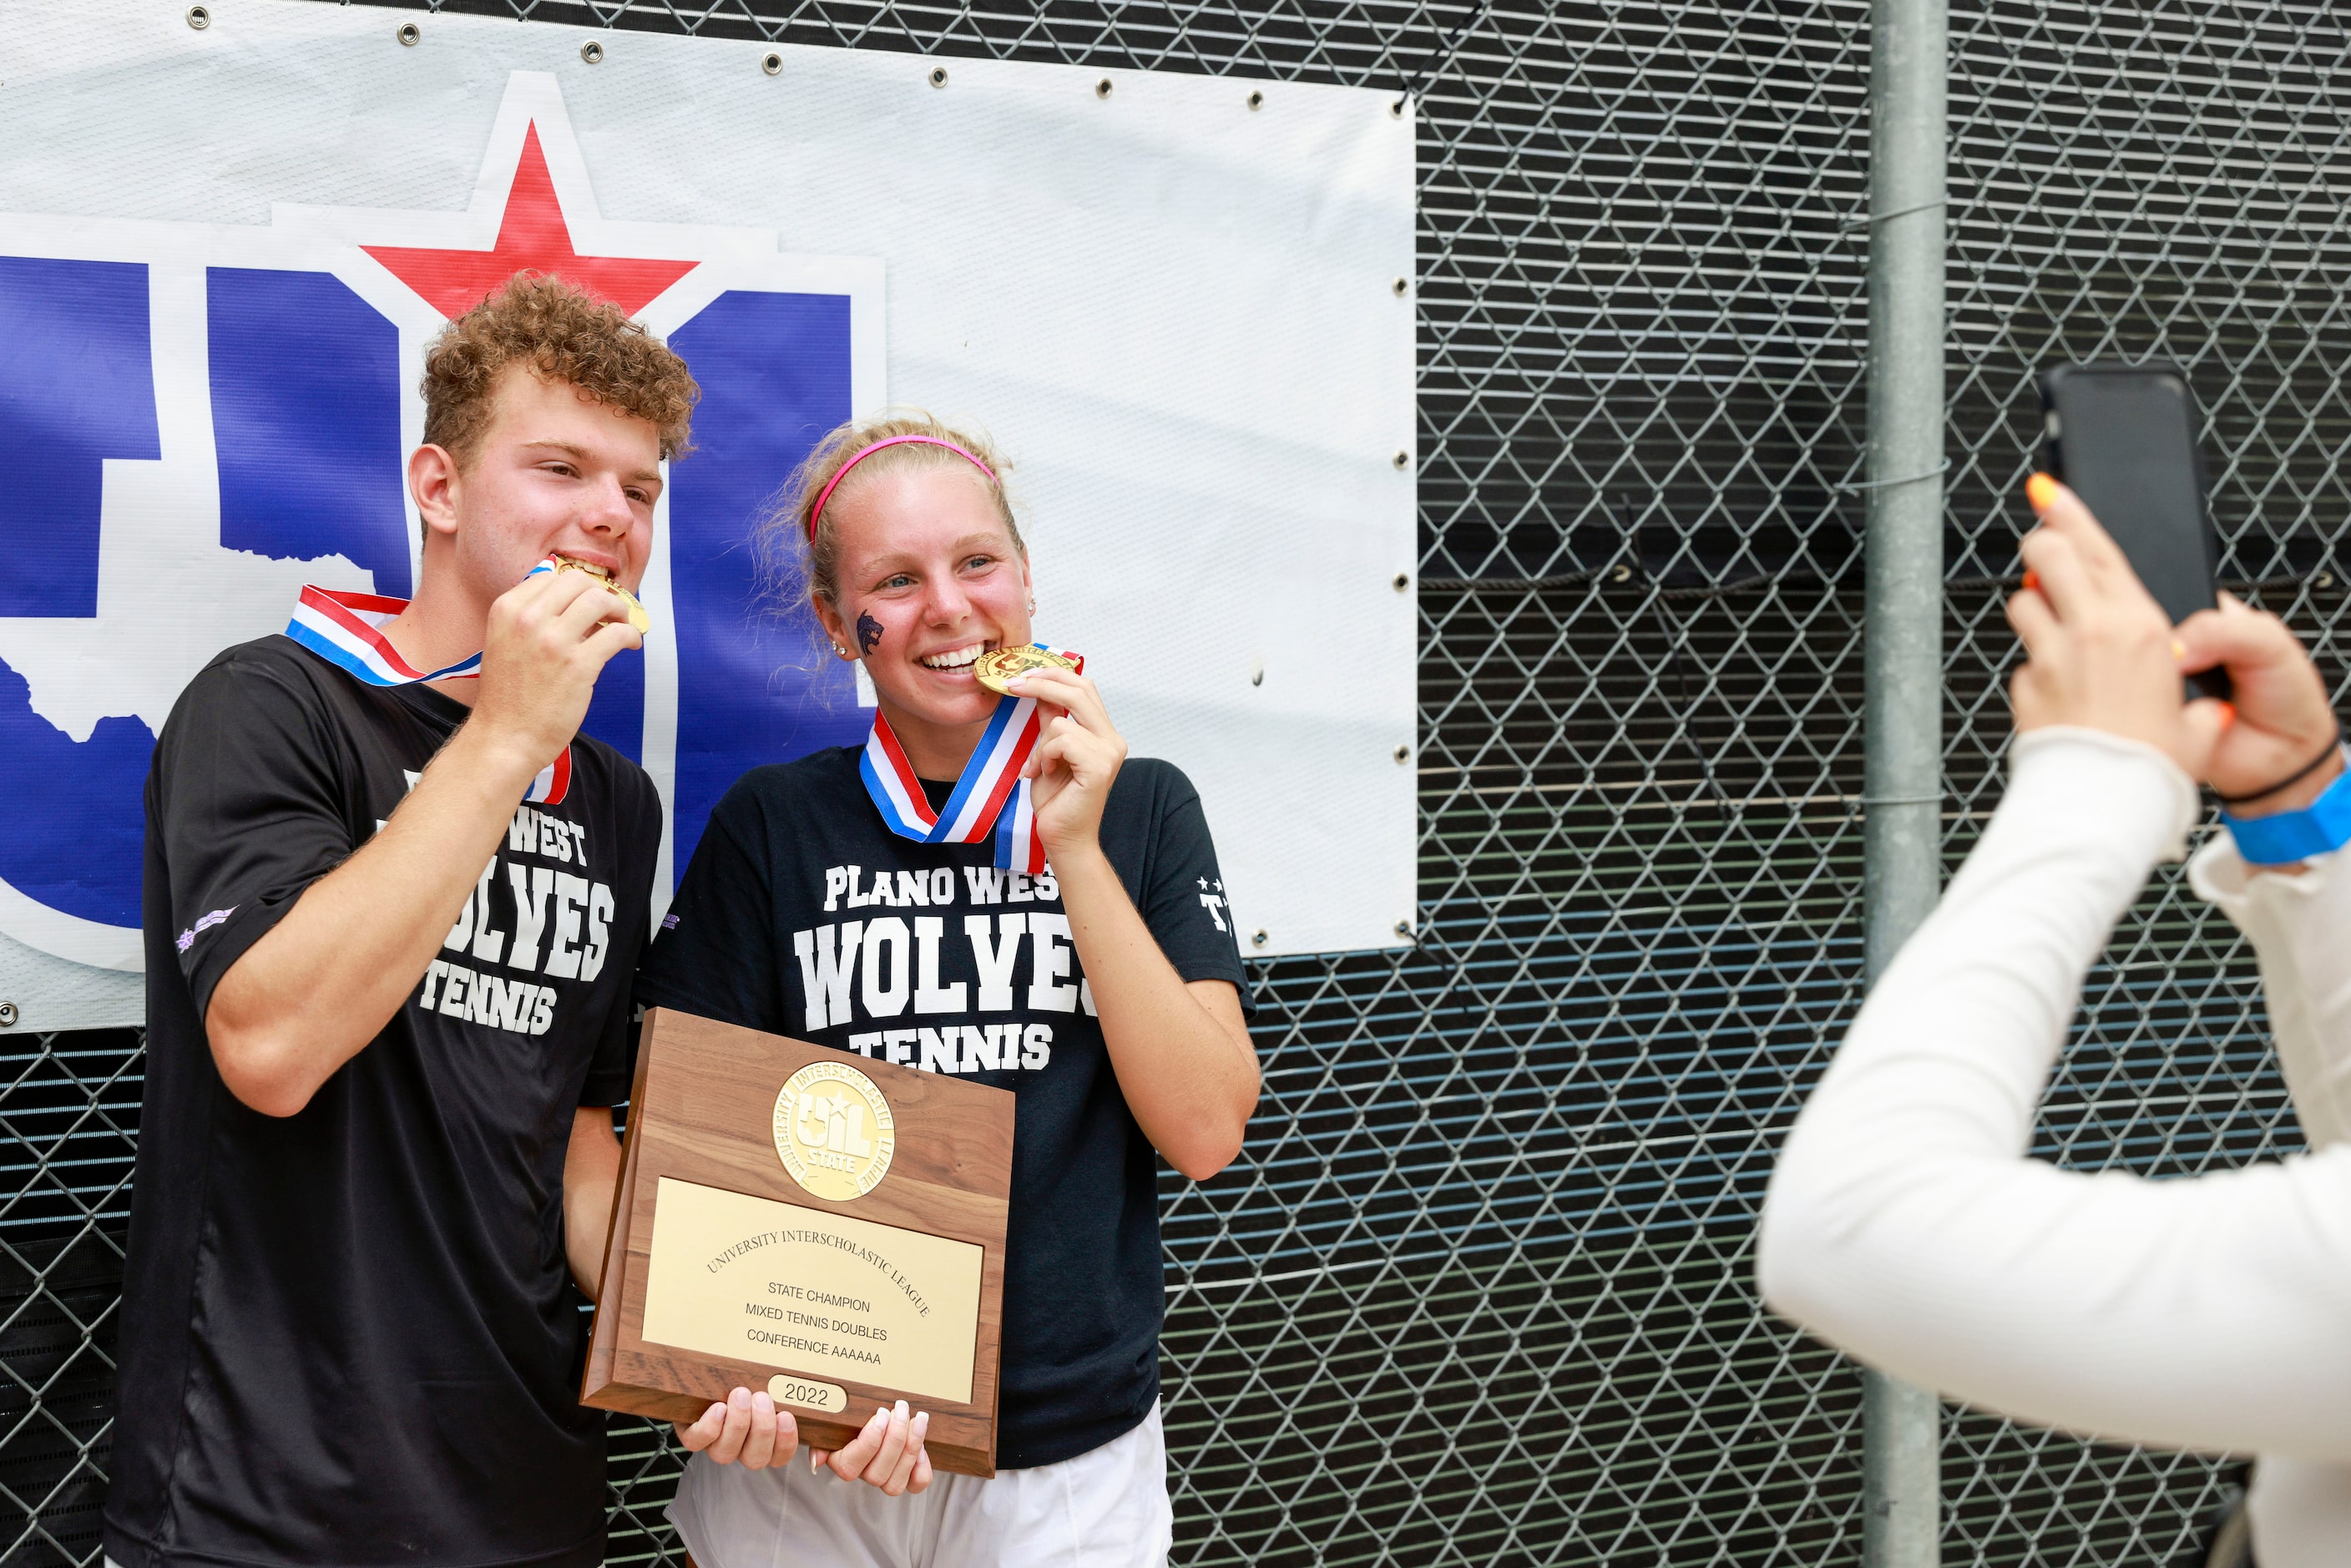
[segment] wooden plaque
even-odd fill
[[[1001,1289],[1016,1099],[1011,1092],[658,1008],[646,1012],[581,1400],[591,1406],[688,1422],[738,1386],[767,1390],[795,1416],[803,1444],[836,1450],[851,1440],[875,1406],[901,1398],[932,1416],[925,1445],[935,1468],[985,1477],[994,1474]]]

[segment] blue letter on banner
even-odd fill
[[[221,546],[277,559],[307,559],[339,554],[372,573],[374,592],[404,599],[410,595],[397,331],[395,326],[334,277],[322,273],[215,267],[208,270],[209,367],[221,506]]]
[[[0,374],[0,464],[15,477],[8,569],[0,572],[0,617],[88,618],[97,615],[104,458],[156,460],[161,455],[152,367],[148,269],[138,265],[0,256],[0,340],[9,350]],[[77,745],[33,709],[25,678],[0,663],[0,798],[9,800],[8,831],[0,834],[0,878],[39,903],[86,919],[134,928],[139,923],[142,786],[153,737],[135,717],[103,718],[88,742]]]
[[[161,456],[151,357],[148,271],[144,265],[0,256],[0,340],[8,350],[0,375],[0,467],[12,476],[10,560],[0,575],[0,617],[94,617],[97,610],[103,459],[110,457],[153,460]]]
[[[726,292],[670,338],[671,345],[686,360],[704,392],[693,426],[698,450],[672,469],[669,550],[680,659],[673,864],[682,874],[716,799],[749,767],[788,761],[829,746],[862,743],[872,718],[858,706],[852,671],[829,654],[799,596],[799,581],[761,584],[750,533],[765,507],[818,439],[851,416],[851,301],[847,296]]]

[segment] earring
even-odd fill
[[[844,659],[849,658],[850,653],[848,649],[837,642],[831,643],[832,650],[836,655]]]
[[[1037,601],[1032,594],[1028,602],[1028,612],[1033,615],[1037,608]]]

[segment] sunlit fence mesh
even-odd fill
[[[1860,1537],[1859,1380],[1851,1367],[1759,1312],[1749,1241],[1771,1151],[1857,998],[1861,959],[1860,530],[1868,10],[1859,0],[1628,4],[1063,4],[1024,9],[826,0],[612,4],[475,0],[449,7],[560,25],[1332,82],[1413,95],[1419,121],[1421,942],[1413,951],[1254,963],[1268,1093],[1242,1161],[1205,1186],[1166,1182],[1168,1410],[1183,1563],[1812,1564],[1853,1560]],[[2292,618],[2338,671],[2351,321],[2351,93],[2344,26],[2321,5],[2009,3],[1953,9],[1946,821],[1958,856],[1996,800],[2010,644],[1999,614],[2035,429],[2030,377],[2045,360],[2164,355],[2184,365],[2209,413],[2208,457],[2231,580]],[[107,1457],[112,1316],[141,1079],[135,1033],[0,1037],[0,1537],[9,1563],[91,1562]],[[2167,871],[2117,933],[2048,1111],[2042,1150],[2074,1164],[2177,1173],[2271,1153],[2293,1140],[2248,953]],[[1960,1414],[1947,1426],[1945,1562],[1955,1564],[2187,1563],[2231,1472],[2221,1461],[2087,1446]],[[660,1431],[615,1423],[612,1559],[678,1561],[662,1516],[679,1463]]]

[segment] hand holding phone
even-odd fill
[[[2018,731],[2064,725],[2098,730],[2162,750],[2192,777],[2200,779],[2234,716],[2223,700],[2181,701],[2179,641],[2165,610],[2151,596],[2117,545],[2072,492],[2043,475],[2035,475],[2027,488],[2042,524],[2022,541],[2028,587],[2010,597],[2004,609],[2030,656],[2011,683]]]
[[[2237,722],[2228,727],[2209,760],[2203,778],[2238,817],[2256,817],[2304,808],[2342,772],[2335,746],[2340,733],[2325,680],[2292,631],[2275,615],[2253,609],[2224,591],[2218,609],[2195,615],[2177,628],[2189,667],[2225,664],[2231,675]]]
[[[2045,372],[2040,382],[2045,432],[2043,468],[2079,497],[2173,625],[2216,606],[2218,540],[2207,509],[2195,400],[2184,375],[2170,364],[2100,364],[2059,366]],[[2186,677],[2189,695],[2226,698],[2231,693],[2226,672],[2216,668]]]
[[[2013,687],[2019,728],[2074,722],[2148,741],[2166,749],[2241,815],[2258,816],[2304,806],[2342,770],[2335,753],[2339,731],[2325,682],[2293,632],[2276,617],[2215,591],[2218,540],[2206,507],[2195,402],[2184,376],[2168,364],[2060,366],[2042,377],[2047,472],[2027,486],[2043,524],[2022,547],[2034,591],[2013,597],[2008,612],[2032,657]],[[2178,706],[2168,671],[2185,670],[2189,695],[2227,699]],[[2158,622],[2170,623],[2164,658],[2151,651]]]

